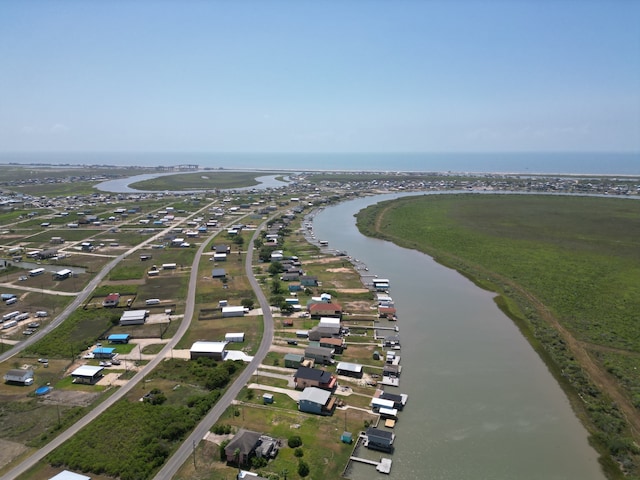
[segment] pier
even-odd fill
[[[353,461],[367,464],[376,466],[376,470],[382,473],[389,474],[391,469],[392,460],[388,458],[381,458],[380,461],[371,460],[355,456],[351,456],[349,461]]]

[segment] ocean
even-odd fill
[[[475,173],[574,174],[633,176],[640,175],[640,153],[605,153],[601,152],[579,153],[572,152],[566,153],[217,153],[135,152],[99,153],[18,152],[14,153],[0,153],[0,164],[40,164],[76,166],[81,165],[137,166],[148,167],[192,164],[205,168],[312,171],[312,170],[345,171]]]

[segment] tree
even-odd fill
[[[225,449],[228,444],[231,441],[229,440],[225,440],[223,441],[222,441],[219,447],[219,448],[220,461],[226,461],[226,456]]]
[[[275,294],[279,294],[282,292],[282,288],[281,283],[278,279],[273,279],[272,283],[271,284],[271,293]]]
[[[241,304],[244,308],[253,309],[254,305],[254,300],[250,298],[245,298],[241,300]]]
[[[282,313],[289,314],[293,313],[294,309],[294,306],[290,304],[286,303],[286,301],[283,303],[285,304],[281,304],[280,307]]]
[[[305,477],[309,475],[310,472],[308,464],[302,460],[300,460],[298,466],[298,473],[301,477]]]
[[[302,444],[302,440],[300,436],[298,435],[293,435],[288,438],[288,446],[291,448],[296,448],[301,446]]]
[[[275,262],[271,263],[268,269],[268,272],[271,276],[275,276],[284,271],[284,268],[281,262]]]

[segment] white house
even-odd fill
[[[34,374],[33,370],[27,369],[10,369],[4,376],[5,382],[18,383],[27,386],[33,384],[34,378]]]

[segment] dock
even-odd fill
[[[361,457],[351,456],[350,459],[352,461],[363,463],[376,466],[376,470],[382,473],[389,474],[391,469],[392,460],[388,458],[382,458],[378,461],[366,459]]]

